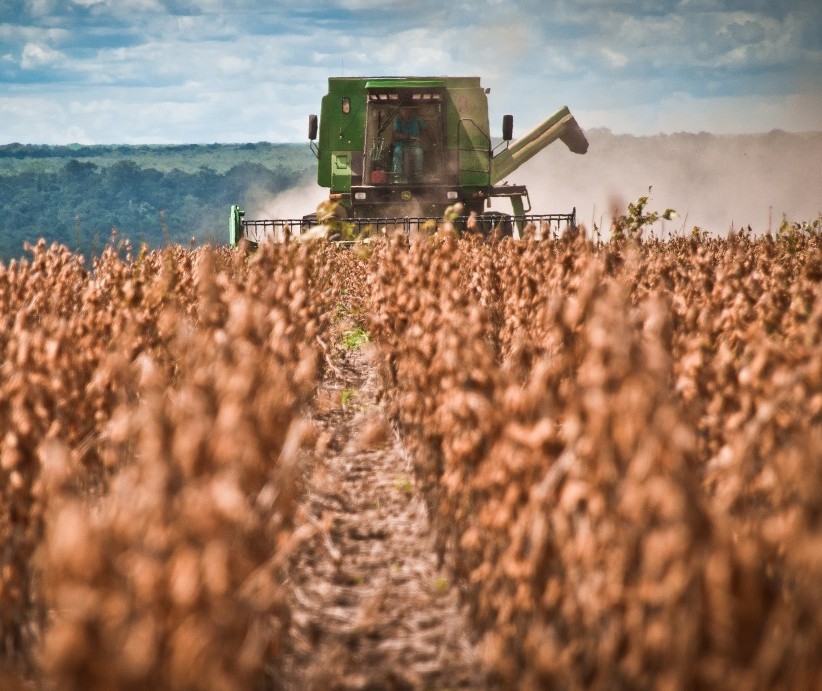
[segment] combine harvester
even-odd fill
[[[323,97],[319,122],[316,115],[309,115],[309,141],[318,161],[318,185],[330,188],[329,200],[320,205],[318,212],[299,219],[248,220],[239,206],[231,206],[229,241],[235,247],[243,238],[255,245],[263,241],[324,235],[334,239],[351,240],[395,227],[410,231],[435,228],[446,214],[458,228],[471,227],[487,232],[495,228],[517,237],[525,224],[533,223],[544,235],[576,225],[575,210],[565,214],[532,214],[527,187],[507,183],[506,176],[558,138],[574,153],[585,154],[589,142],[566,106],[560,109],[528,134],[513,143],[513,116],[503,116],[501,143],[493,148],[489,126],[487,94],[478,77],[387,77],[329,78],[329,92]],[[492,198],[510,198],[513,215],[489,210]]]

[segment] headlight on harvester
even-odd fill
[[[356,192],[354,195],[355,200],[365,200],[366,198],[366,193],[364,192]]]
[[[446,192],[447,199],[452,200],[454,200],[458,199],[458,192],[454,190],[450,190]]]

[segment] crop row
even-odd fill
[[[418,478],[425,490],[442,554],[464,589],[490,672],[507,688],[817,688],[822,681],[822,550],[819,510],[822,500],[822,249],[818,235],[793,236],[593,245],[582,239],[540,243],[485,243],[463,240],[396,242],[371,260],[371,322],[395,419],[415,457]]]
[[[0,631],[6,663],[67,688],[239,688],[258,682],[277,662],[290,617],[277,569],[306,534],[295,521],[300,475],[297,453],[310,431],[299,417],[321,370],[334,286],[342,277],[329,275],[335,248],[270,247],[251,258],[227,250],[170,248],[157,252],[108,249],[89,270],[78,255],[40,243],[27,259],[0,266],[0,520]]]

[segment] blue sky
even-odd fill
[[[566,103],[584,128],[606,127],[615,132],[638,134],[685,131],[762,132],[777,128],[792,131],[822,130],[822,0],[497,0],[392,2],[377,0],[0,0],[0,143],[152,143],[265,141],[304,141],[308,113],[317,111],[329,76],[391,74],[479,75],[490,89],[492,123],[500,121],[503,113],[512,112],[520,134]]]

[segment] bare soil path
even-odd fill
[[[458,606],[458,595],[444,571],[438,568],[424,503],[415,486],[411,461],[388,424],[377,396],[378,375],[365,350],[356,350],[348,354],[327,377],[317,396],[315,421],[321,432],[317,451],[309,461],[310,474],[304,508],[319,531],[292,559],[287,574],[293,585],[292,647],[287,653],[281,685],[295,689],[487,689],[463,615]]]

